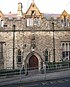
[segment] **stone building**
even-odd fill
[[[6,69],[19,68],[23,66],[29,68],[36,68],[40,69],[48,62],[52,62],[69,61],[70,59],[70,14],[68,14],[65,10],[60,14],[47,14],[41,13],[34,2],[32,2],[30,6],[26,12],[27,13],[22,12],[22,4],[20,1],[18,4],[18,10],[17,14],[12,14],[11,12],[8,14],[3,14],[1,10],[0,13],[0,69]]]

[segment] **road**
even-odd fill
[[[1,86],[2,87],[70,87],[70,78],[63,78],[65,79],[60,79],[56,80],[46,81],[34,82],[27,83],[23,84],[24,83],[18,84],[9,85]]]

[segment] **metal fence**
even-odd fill
[[[68,63],[64,63],[62,64],[54,64],[46,65],[46,67],[44,69],[43,66],[40,70],[36,67],[31,68],[27,68],[23,69],[24,68],[19,69],[11,70],[13,69],[1,70],[0,71],[0,77],[5,77],[14,76],[17,75],[15,76],[21,75],[19,76],[24,75],[26,76],[29,75],[42,74],[50,72],[48,73],[53,72],[54,72],[63,70],[68,69],[70,68],[70,64]]]
[[[59,64],[49,65],[45,67],[47,68],[41,68],[40,70],[37,68],[28,69],[30,68],[26,69],[23,70],[22,68],[17,70],[13,70],[9,69],[10,70],[3,70],[5,71],[1,70],[0,71],[0,84],[7,83],[15,82],[24,81],[22,82],[29,81],[42,80],[46,80],[49,76],[48,77],[46,76],[50,74],[46,74],[49,73],[51,74],[51,72],[55,72],[53,73],[52,74],[54,74],[50,76],[53,78],[52,76],[55,75],[56,75],[56,77],[58,76],[59,78],[59,76],[55,74],[56,72],[63,71],[61,72],[66,71],[70,69],[69,64],[70,63],[66,63],[64,64]],[[66,76],[66,73],[65,74]],[[60,75],[61,75],[61,74],[60,73]],[[55,76],[54,76],[54,77],[55,77]]]

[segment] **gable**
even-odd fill
[[[0,16],[1,18],[5,16],[3,14],[0,10]]]
[[[26,13],[24,14],[27,16],[43,16],[40,12],[38,8],[37,7],[34,2],[32,3],[31,4]]]
[[[64,17],[64,16],[68,18],[69,18],[69,14],[64,10],[60,16],[60,19],[63,19]]]

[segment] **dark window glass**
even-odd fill
[[[0,59],[3,59],[3,43],[0,43]]]
[[[61,20],[61,23],[63,23],[63,20]]]
[[[64,59],[65,55],[65,52],[62,52],[62,56]]]
[[[68,56],[68,51],[66,51],[66,56]]]
[[[21,56],[18,56],[18,62],[21,62]]]
[[[69,61],[70,59],[70,50],[69,52]]]
[[[21,50],[19,48],[18,52],[17,61],[17,63],[21,63]]]
[[[64,16],[64,26],[66,26],[66,16]]]
[[[45,50],[45,61],[48,61],[48,52],[49,51]]]
[[[7,25],[4,25],[4,27],[7,27]]]

